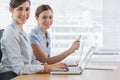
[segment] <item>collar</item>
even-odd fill
[[[26,35],[24,31],[21,30],[19,26],[18,26],[16,21],[13,19],[12,18],[12,23],[15,30],[19,33],[23,35]]]
[[[48,35],[48,31],[46,31],[46,36],[44,35],[39,25],[38,24],[36,30],[38,35],[41,36],[43,37],[41,38],[46,38],[44,37],[49,38]]]

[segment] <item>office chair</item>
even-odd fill
[[[0,63],[1,61],[2,56],[1,45],[1,41],[0,43]],[[4,29],[1,29],[0,32],[0,41],[3,34]]]
[[[15,72],[11,71],[6,71],[8,72],[4,72],[0,73],[0,80],[10,80],[12,78],[16,77],[17,75]],[[0,42],[0,63],[1,61],[2,56],[1,45],[1,40]],[[4,29],[1,29],[0,32],[0,41],[3,34],[4,30]]]

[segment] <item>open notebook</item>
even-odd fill
[[[81,74],[84,70],[90,59],[95,49],[95,47],[93,46],[91,46],[88,51],[86,57],[85,56],[82,62],[82,63],[79,64],[78,67],[68,67],[69,70],[67,71],[51,71],[50,74],[57,74],[55,75],[62,74]]]

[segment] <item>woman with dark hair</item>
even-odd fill
[[[31,74],[38,73],[49,72],[51,70],[66,70],[67,68],[67,66],[63,63],[58,63],[51,65],[49,65],[46,63],[42,65],[41,64],[35,57],[32,51],[31,45],[29,43],[29,39],[28,41],[27,36],[23,29],[23,25],[25,24],[28,19],[30,15],[30,4],[31,6],[30,0],[10,0],[9,9],[12,15],[12,20],[11,24],[7,26],[3,34],[1,41],[1,48],[3,55],[2,54],[2,59],[0,65],[0,72],[11,71],[12,71],[19,75],[22,74]]]
[[[76,50],[78,49],[80,45],[80,41],[78,39],[74,41],[71,47],[67,50],[60,54],[56,56],[50,57],[51,51],[51,41],[49,33],[47,30],[50,28],[53,22],[53,12],[52,8],[48,5],[43,5],[45,4],[38,6],[35,13],[35,16],[38,24],[37,25],[31,32],[29,35],[29,40],[30,38],[31,45],[33,49],[33,51],[36,57],[40,62],[45,63],[51,64],[60,62],[62,60],[71,54]]]

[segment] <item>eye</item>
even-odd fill
[[[44,16],[41,18],[46,19],[47,19],[47,16]]]
[[[53,16],[50,16],[49,19],[53,19]]]
[[[21,7],[17,9],[20,11],[22,11],[24,9]]]
[[[26,7],[26,11],[29,11],[30,10],[29,6],[27,9]]]

